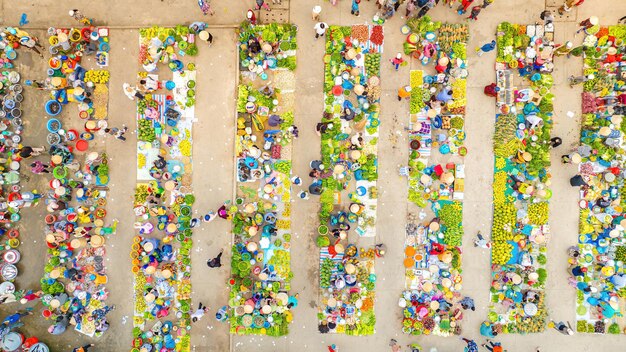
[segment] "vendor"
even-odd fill
[[[446,86],[437,94],[436,98],[439,102],[440,101],[445,104],[452,99],[452,90],[451,88]]]
[[[345,107],[342,114],[341,118],[344,120],[348,121],[352,121],[355,117],[355,112],[352,107]]]

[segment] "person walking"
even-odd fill
[[[398,89],[398,100],[401,101],[404,99],[409,100],[411,96],[411,88],[408,84],[407,86],[404,86]]]
[[[490,344],[482,344],[482,346],[486,348],[488,351],[495,352],[505,352],[505,351],[499,342],[495,342],[488,340],[486,341]]]
[[[31,168],[31,172],[35,174],[50,173],[49,169],[48,171],[49,165],[44,163],[40,161],[36,161],[30,164]]]
[[[586,31],[584,32],[587,33],[587,30],[597,25],[598,25],[599,21],[598,17],[594,16],[592,16],[580,22],[578,25],[582,27],[576,31],[576,35],[582,31]]]
[[[549,10],[544,10],[540,15],[541,20],[543,20],[545,25],[547,26],[552,24],[554,21],[554,17],[551,11]]]
[[[417,15],[416,18],[421,18],[427,14],[436,4],[435,0],[429,0],[425,5],[420,8],[420,10]]]
[[[568,77],[570,88],[573,88],[573,86],[584,83],[591,79],[593,79],[596,77],[592,74],[588,74],[590,75],[574,76],[572,75]]]
[[[316,22],[319,22],[321,18],[321,13],[322,9],[321,6],[317,5],[313,7],[312,12],[312,20]]]
[[[500,90],[496,83],[492,83],[484,87],[484,94],[490,97],[497,97],[498,93]]]
[[[327,28],[327,24],[324,22],[318,22],[314,27],[316,33],[315,37],[316,39],[322,36],[326,33]]]
[[[567,41],[566,43],[561,45],[557,47],[553,50],[553,56],[558,56],[556,57],[562,56],[569,55],[573,48],[573,44],[571,41]]]
[[[205,16],[208,15],[213,16],[215,12],[214,11],[211,7],[209,0],[198,0],[198,4],[201,10]]]
[[[45,146],[40,147],[38,148],[34,148],[29,146],[25,146],[20,149],[19,148],[18,155],[23,159],[27,159],[33,156],[37,156],[41,155],[41,153],[46,151],[46,150]]]
[[[194,323],[201,319],[208,311],[208,307],[205,306],[200,302],[197,310],[190,315],[192,320]]]
[[[126,139],[124,136],[128,129],[125,125],[122,129],[116,127],[110,128],[105,128],[104,132],[113,136],[117,139],[124,141],[126,141]]]
[[[396,71],[398,71],[399,67],[406,61],[402,58],[402,54],[399,52],[398,52],[395,58],[390,60],[390,61],[395,68]]]
[[[470,297],[468,296],[466,296],[459,302],[464,310],[470,310],[475,311],[475,304],[474,300]]]
[[[391,351],[394,352],[400,352],[401,350],[401,345],[399,345],[395,339],[391,339],[389,343],[390,348],[391,346]]]
[[[496,46],[496,42],[497,41],[493,40],[489,43],[487,43],[476,49],[477,54],[479,57],[483,55],[483,54],[494,50]]]
[[[69,11],[69,15],[75,19],[77,21],[86,26],[91,26],[92,24],[92,20],[86,17],[77,9],[73,9]]]
[[[561,145],[562,143],[562,139],[559,137],[554,137],[550,139],[550,146],[551,148],[555,148]]]
[[[362,0],[352,0],[351,14],[357,16],[355,17],[359,17],[360,13],[359,9],[359,5],[361,1]]]
[[[566,13],[569,12],[575,7],[579,6],[584,3],[584,0],[566,0],[561,7],[557,10],[560,16],[562,16]]]
[[[558,331],[562,334],[570,336],[574,334],[574,332],[569,322],[568,321],[566,325],[564,322],[560,321],[559,323],[554,324],[554,329]],[[550,322],[554,323],[553,321]]]
[[[406,6],[406,10],[405,17],[409,18],[413,17],[414,12],[418,9],[415,2],[418,0],[409,0]]]
[[[92,343],[91,344],[80,347],[73,349],[73,352],[87,352],[89,348],[93,347],[96,345]]]
[[[477,16],[479,15],[483,8],[482,6],[474,6],[471,11],[470,15],[468,18],[468,19],[473,20],[478,20],[478,18]]]
[[[464,349],[464,352],[478,352],[478,346],[474,340],[469,339],[465,338],[460,338],[467,343],[467,345]]]
[[[462,0],[457,10],[460,16],[466,13],[468,8],[470,7],[474,0]]]
[[[482,8],[485,8],[492,4],[495,1],[493,0],[483,0]]]
[[[207,266],[211,268],[218,268],[222,266],[221,261],[221,257],[223,253],[223,250],[221,250],[219,254],[214,258],[211,259],[207,261]]]
[[[269,12],[271,12],[271,8],[269,6],[265,1],[266,0],[256,0],[256,10],[259,10],[264,9],[268,11]]]

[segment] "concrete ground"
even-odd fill
[[[325,351],[328,344],[336,343],[342,351],[389,351],[388,340],[393,337],[403,344],[418,342],[427,349],[435,345],[441,351],[461,351],[463,344],[458,338],[424,337],[406,337],[400,331],[401,311],[396,302],[404,287],[403,253],[404,227],[407,205],[405,180],[397,175],[397,167],[407,163],[406,135],[400,134],[408,117],[408,104],[396,101],[396,88],[409,82],[409,69],[421,67],[415,62],[395,73],[389,65],[382,65],[381,140],[379,145],[380,193],[377,238],[388,246],[388,256],[376,264],[378,277],[376,311],[378,324],[376,334],[367,338],[318,334],[315,303],[317,297],[317,250],[314,243],[318,199],[297,200],[292,217],[294,237],[292,251],[294,278],[292,285],[300,300],[290,334],[282,338],[228,336],[228,326],[215,322],[211,315],[227,301],[229,266],[209,271],[204,262],[223,248],[227,249],[224,263],[229,263],[230,225],[218,220],[194,231],[193,299],[209,305],[211,312],[192,329],[194,351]],[[23,11],[28,14],[30,31],[44,39],[46,27],[75,25],[66,12],[74,7],[101,23],[111,26],[110,85],[109,120],[112,125],[134,125],[135,104],[124,96],[121,85],[133,80],[138,69],[138,27],[154,25],[173,25],[200,20],[209,20],[215,40],[211,49],[202,48],[197,58],[198,76],[194,156],[194,186],[197,196],[196,210],[213,209],[224,200],[233,197],[233,146],[237,69],[234,25],[244,18],[245,11],[254,1],[212,0],[216,16],[203,18],[194,0],[76,1],[14,1],[0,0],[0,24],[16,25]],[[478,325],[486,318],[490,283],[489,253],[470,244],[475,231],[489,232],[492,213],[492,164],[491,141],[495,111],[494,101],[482,94],[483,87],[494,80],[494,53],[486,54],[478,60],[471,49],[493,38],[498,22],[534,23],[544,8],[561,0],[529,0],[524,2],[499,0],[482,12],[479,21],[470,24],[468,99],[466,122],[467,139],[465,213],[464,293],[476,299],[477,309],[464,318],[464,337],[478,338]],[[575,321],[575,292],[567,284],[565,249],[577,241],[578,193],[566,182],[576,169],[557,163],[560,154],[578,141],[578,118],[568,118],[565,113],[572,111],[580,116],[580,89],[569,89],[565,77],[582,72],[580,60],[559,58],[555,72],[555,135],[562,137],[565,144],[553,152],[553,197],[551,201],[550,223],[553,229],[548,255],[547,305],[552,319]],[[118,233],[107,244],[107,265],[109,276],[110,303],[118,305],[110,315],[111,328],[96,344],[95,351],[127,351],[132,340],[132,280],[129,255],[133,231],[132,197],[134,184],[135,142],[134,134],[125,143],[109,138],[104,142],[111,160],[111,184],[108,219],[119,219]],[[275,11],[273,15],[287,17],[300,27],[298,52],[296,122],[301,132],[294,144],[294,173],[306,177],[309,160],[319,157],[319,139],[313,129],[322,116],[323,42],[314,40],[310,11],[313,4],[323,5],[322,18],[326,23],[347,25],[370,20],[375,11],[374,1],[362,1],[360,18],[350,15],[350,0],[340,0],[337,8],[324,1],[291,0],[288,12]],[[618,351],[623,340],[621,336],[576,335],[568,338],[553,330],[542,334],[503,336],[499,339],[510,352],[534,351],[538,345],[545,351]],[[41,206],[23,211],[23,259],[17,285],[22,288],[36,288],[44,267],[43,216],[45,209]],[[613,24],[626,13],[626,1],[587,0],[581,8],[573,11],[569,22],[556,22],[557,43],[573,37],[577,21],[596,14],[603,24]],[[26,144],[39,145],[44,142],[44,93],[28,89],[26,93]],[[26,332],[37,334],[56,351],[67,351],[90,340],[72,331],[55,338],[43,331],[48,324],[38,315],[26,319]],[[404,39],[398,28],[405,22],[400,13],[385,24],[384,64],[398,52]],[[27,80],[45,76],[45,61],[21,50],[17,66]],[[430,13],[435,20],[458,22],[463,19],[447,8],[438,7]],[[31,185],[43,190],[46,186],[41,178],[32,177]],[[0,307],[0,317],[16,309],[15,304]],[[64,111],[69,117],[71,108]]]

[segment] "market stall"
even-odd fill
[[[626,130],[626,95],[624,91],[626,76],[626,25],[604,27],[596,26],[587,30],[587,35],[581,48],[584,55],[584,74],[594,76],[584,84],[582,99],[582,120],[580,145],[572,156],[572,161],[578,163],[578,170],[588,187],[582,187],[580,194],[580,217],[578,247],[570,252],[570,270],[576,279],[577,297],[576,316],[578,332],[619,334],[626,333],[626,326],[622,316],[626,309],[626,276],[625,270],[626,257],[625,222],[624,166],[624,134]]]
[[[380,64],[383,47],[383,27],[375,25],[355,25],[350,27],[330,26],[326,40],[324,94],[325,98],[324,113],[320,126],[322,173],[313,181],[320,189],[319,233],[317,243],[320,248],[320,305],[318,330],[323,333],[342,333],[350,335],[370,335],[374,333],[375,325],[374,305],[375,295],[374,249],[356,245],[355,237],[376,237],[378,161],[379,112],[381,91],[380,82]]]
[[[403,29],[408,34],[404,45],[405,53],[420,61],[427,71],[415,70],[410,71],[409,163],[407,175],[409,188],[409,213],[420,211],[425,220],[411,219],[406,227],[404,262],[406,282],[404,291],[399,303],[403,310],[403,332],[414,335],[431,334],[444,336],[460,334],[463,315],[460,304],[462,283],[461,272],[461,247],[464,230],[462,224],[465,174],[463,160],[466,154],[464,125],[465,121],[467,62],[467,43],[469,39],[468,25],[446,24],[435,22],[426,16],[418,20],[412,18]]]
[[[75,330],[91,337],[102,335],[110,327],[106,315],[113,308],[105,303],[109,293],[105,286],[108,280],[104,263],[107,238],[115,233],[116,223],[107,224],[106,211],[109,179],[108,157],[102,147],[93,142],[104,135],[97,132],[107,126],[108,87],[109,73],[105,70],[87,68],[91,65],[82,61],[84,57],[93,56],[97,65],[101,68],[108,65],[108,61],[100,57],[108,57],[109,39],[107,27],[90,27],[80,28],[48,28],[48,40],[50,44],[47,74],[43,88],[49,90],[49,99],[42,108],[46,111],[51,173],[45,198],[48,214],[45,218],[45,239],[48,250],[47,260],[41,282],[43,294],[41,300],[44,305],[43,316],[52,322],[54,328],[67,318]]]
[[[136,235],[133,240],[131,254],[134,288],[133,351],[170,349],[180,351],[190,351],[191,309],[191,265],[192,229],[200,220],[192,217],[192,209],[195,199],[192,188],[192,135],[195,116],[196,78],[195,63],[183,64],[184,56],[196,56],[198,49],[196,42],[198,34],[193,28],[181,25],[174,28],[153,27],[140,30],[139,62],[145,70],[139,73],[133,86],[125,85],[124,89],[130,99],[137,99],[137,182],[134,200],[135,223]],[[156,73],[159,66],[168,67],[163,73]]]
[[[23,168],[28,167],[22,161],[19,155],[24,130],[23,117],[24,87],[24,81],[15,66],[18,55],[18,50],[24,50],[25,40],[32,41],[38,40],[21,29],[9,27],[1,30],[0,45],[0,111],[0,140],[2,145],[7,147],[0,152],[0,167],[2,171],[0,178],[2,205],[0,224],[0,297],[4,303],[12,303],[21,299],[26,291],[15,284],[19,274],[19,264],[22,254],[19,247],[22,241],[20,234],[23,230],[18,223],[21,219],[20,209],[36,205],[40,196],[34,191],[30,192],[23,188]]]
[[[246,21],[239,29],[239,39],[238,43],[240,80],[237,103],[236,170],[236,199],[227,216],[232,220],[234,237],[228,310],[231,333],[282,336],[287,334],[292,320],[293,297],[289,295],[293,273],[291,269],[291,229],[292,143],[297,134],[297,128],[294,124],[295,92],[296,42],[297,27],[289,24],[249,25]]]
[[[552,71],[554,67],[552,60],[554,34],[552,25],[517,25],[504,22],[498,26],[496,75],[498,112],[496,118],[494,139],[494,160],[492,247],[491,259],[492,267],[491,304],[487,325],[496,333],[531,333],[544,331],[547,321],[545,298],[547,251],[546,245],[550,237],[550,229],[548,225],[548,202],[552,195],[550,188],[550,134],[553,122],[553,94],[549,93],[553,84]]]

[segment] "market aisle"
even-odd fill
[[[96,18],[99,24],[104,24],[110,26],[148,26],[156,25],[165,26],[173,26],[183,23],[188,23],[198,20],[206,21],[213,25],[217,24],[221,25],[226,24],[230,25],[237,24],[243,19],[248,8],[252,7],[253,1],[211,0],[211,5],[216,14],[212,16],[203,16],[197,1],[157,0],[135,0],[131,2],[125,0],[95,1],[65,0],[61,2],[54,0],[6,1],[2,0],[4,7],[3,19],[10,25],[17,25],[20,19],[20,14],[24,12],[28,13],[29,27],[47,28],[52,24],[70,26],[76,23],[68,14],[69,9],[78,9],[87,17]]]
[[[233,29],[208,29],[214,35],[214,43],[211,47],[201,46],[196,60],[197,78],[196,122],[194,126],[193,166],[193,188],[197,199],[193,207],[195,217],[201,217],[210,210],[216,210],[225,200],[233,198],[234,164],[233,159],[235,128],[235,104],[237,65],[236,37]],[[230,274],[231,222],[219,218],[210,223],[201,223],[193,232],[194,244],[192,251],[192,307],[194,311],[200,302],[209,307],[209,311],[202,319],[192,326],[192,345],[199,351],[226,351],[229,347],[229,324],[215,321],[215,314],[219,308],[227,304],[229,288],[226,283]],[[223,249],[222,268],[211,269],[206,264],[207,260],[216,256]]]
[[[133,282],[131,272],[131,261],[129,256],[134,230],[133,226],[135,219],[133,208],[133,198],[136,176],[136,155],[135,150],[137,143],[135,130],[136,102],[127,99],[121,87],[123,83],[133,81],[137,71],[137,61],[138,51],[137,38],[139,34],[137,30],[111,30],[111,46],[109,71],[111,72],[109,88],[109,125],[120,128],[124,125],[128,126],[127,140],[123,142],[110,136],[105,137],[107,154],[110,160],[111,179],[109,198],[110,196],[107,219],[119,221],[116,234],[108,237],[106,261],[109,282],[106,286],[110,293],[110,304],[115,304],[117,308],[108,315],[111,327],[101,340],[113,350],[124,350],[130,346],[132,340]],[[86,338],[83,343],[89,343]]]

